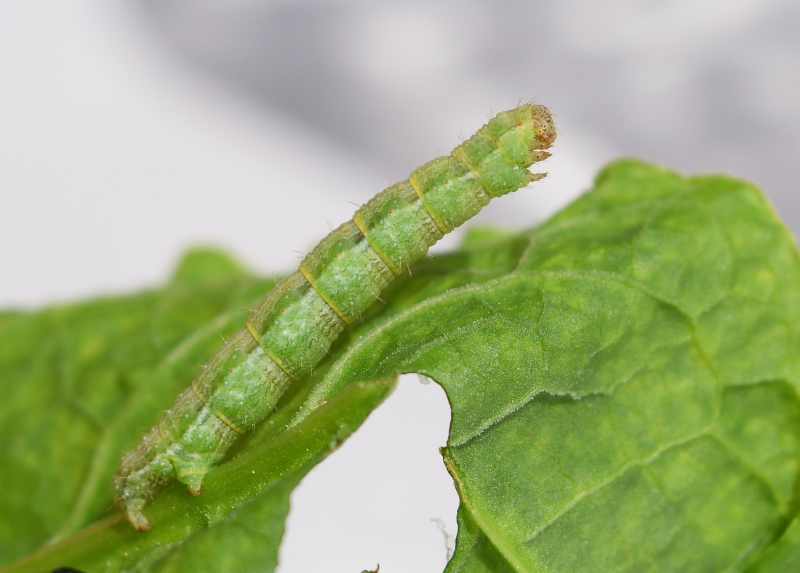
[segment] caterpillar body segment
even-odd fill
[[[216,466],[239,436],[252,429],[272,412],[283,393],[292,382],[304,376],[324,357],[347,324],[359,319],[362,313],[378,299],[382,289],[412,263],[420,259],[445,234],[467,221],[491,200],[542,178],[545,174],[533,174],[526,168],[550,155],[545,151],[557,137],[549,111],[541,105],[527,104],[495,116],[473,136],[454,149],[451,155],[437,158],[416,169],[407,180],[390,186],[357,210],[353,218],[330,233],[302,260],[299,270],[279,282],[239,330],[221,346],[157,424],[123,458],[119,472],[115,475],[116,501],[134,528],[143,532],[152,526],[142,512],[146,502],[159,490],[177,478],[195,495],[201,492],[203,476]]]
[[[368,307],[376,301],[381,292],[394,277],[394,273],[371,245],[355,223],[351,220],[343,224],[328,235],[307,255],[300,265],[300,271],[329,306],[347,323],[357,320]]]
[[[354,214],[353,221],[373,248],[396,276],[412,262],[424,257],[430,247],[444,235],[420,201],[418,195],[407,179],[388,188],[371,199]]]
[[[312,286],[302,272],[296,271],[278,283],[251,315],[246,324],[247,329],[258,345],[289,379],[295,380],[304,376],[323,358],[332,343],[345,328],[346,323]]]

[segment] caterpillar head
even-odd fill
[[[530,111],[529,121],[530,123],[530,138],[527,142],[529,148],[536,156],[535,151],[549,148],[555,140],[557,135],[551,114],[547,108],[541,105],[533,104],[529,104],[526,106]],[[543,157],[534,159],[534,162],[539,161],[550,155],[545,152]]]
[[[557,135],[551,114],[546,107],[535,104],[525,104],[515,110],[519,115],[518,122],[515,129],[522,138],[526,147],[523,157],[519,156],[521,161],[518,165],[526,168],[549,157],[550,153],[545,150],[551,146],[555,140]],[[546,177],[547,173],[534,173],[525,169],[525,183],[528,184]]]

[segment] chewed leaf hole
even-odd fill
[[[317,570],[342,571],[362,571],[367,564],[381,563],[381,571],[409,571],[439,573],[444,569],[450,549],[441,528],[451,537],[455,537],[458,496],[437,448],[446,444],[450,419],[450,408],[444,392],[438,384],[421,384],[414,374],[402,376],[395,391],[340,448],[312,470],[292,493],[285,535],[280,551],[278,573],[296,573]],[[316,548],[308,552],[309,543]]]

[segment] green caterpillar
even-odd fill
[[[175,479],[187,485],[190,495],[200,494],[203,477],[216,466],[237,438],[267,418],[288,386],[310,372],[345,328],[378,299],[381,291],[398,274],[425,254],[441,237],[477,214],[491,199],[514,191],[546,176],[529,172],[527,167],[550,156],[545,150],[555,141],[556,133],[549,111],[541,105],[526,104],[499,114],[447,156],[436,158],[412,172],[408,179],[384,190],[359,209],[352,218],[325,237],[303,260],[298,271],[279,282],[250,316],[245,325],[218,349],[188,388],[182,392],[162,418],[122,460],[119,472],[115,475],[116,501],[134,528],[144,532],[152,527],[142,512],[147,499]]]

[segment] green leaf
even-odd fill
[[[138,534],[111,508],[113,496],[111,477],[117,470],[121,454],[135,445],[142,433],[151,426],[221,341],[220,336],[238,330],[250,307],[275,283],[244,277],[234,264],[225,265],[218,253],[191,252],[181,265],[182,272],[193,280],[175,280],[162,291],[49,309],[35,314],[7,313],[8,320],[0,324],[0,378],[4,381],[0,420],[4,460],[0,468],[0,566],[43,547],[38,553],[8,569],[14,571],[43,571],[66,565],[83,570],[169,570],[176,563],[198,562],[197,572],[230,554],[243,572],[275,563],[290,491],[308,470],[353,431],[391,390],[394,378],[353,386],[353,391],[336,397],[305,423],[286,431],[290,417],[304,401],[302,385],[285,399],[282,409],[233,452],[234,459],[208,476],[203,496],[189,498],[184,488],[174,487],[160,494],[147,509],[159,526],[146,534]],[[238,550],[232,554],[224,544],[235,544]],[[200,564],[210,551],[216,558]],[[94,525],[74,533],[99,518]]]
[[[214,248],[195,248],[186,254],[173,275],[172,281],[174,285],[179,284],[194,285],[216,279],[226,279],[245,276],[249,273],[236,261],[227,254]]]
[[[0,313],[0,430],[5,458],[0,473],[0,565],[58,540],[8,571],[37,571],[64,565],[147,571],[273,570],[291,490],[309,469],[351,432],[386,395],[397,372],[419,372],[443,385],[453,410],[450,439],[442,455],[461,496],[457,547],[448,572],[571,571],[788,571],[800,561],[797,513],[800,502],[800,258],[794,243],[757,188],[727,177],[686,177],[629,159],[612,164],[598,176],[596,188],[538,229],[519,234],[477,232],[459,252],[418,263],[410,276],[395,281],[365,321],[345,333],[313,378],[296,386],[275,415],[208,476],[203,496],[192,499],[176,486],[157,496],[147,511],[156,526],[146,534],[135,533],[107,510],[120,453],[133,445],[219,343],[219,337],[238,328],[272,281],[253,279],[219,253],[194,253],[164,290],[27,313]]]
[[[303,423],[284,433],[279,438],[252,449],[221,467],[206,479],[204,495],[189,500],[183,487],[173,486],[158,496],[149,507],[148,513],[158,525],[157,530],[143,534],[136,532],[119,514],[104,519],[63,542],[48,546],[28,560],[11,567],[11,571],[40,571],[66,565],[84,570],[129,570],[134,568],[156,571],[251,571],[264,568],[274,568],[288,506],[289,493],[311,467],[341,443],[392,390],[394,380],[353,385],[319,409]]]
[[[747,183],[723,177],[686,178],[636,161],[619,161],[600,173],[595,189],[540,228],[526,234],[522,251],[517,237],[506,242],[505,253],[518,253],[512,265],[501,256],[485,257],[504,250],[494,242],[459,255],[443,281],[437,264],[416,270],[398,304],[356,332],[312,395],[304,413],[357,380],[393,372],[420,372],[442,384],[453,410],[449,444],[443,456],[461,494],[457,551],[447,571],[729,571],[743,568],[779,537],[797,512],[800,457],[800,268],[796,246],[759,191]]]
[[[799,562],[800,564],[800,521],[796,516],[791,524],[777,541],[765,551],[759,560],[755,561],[752,567],[748,568],[748,572],[769,573],[782,573],[796,569]]]

